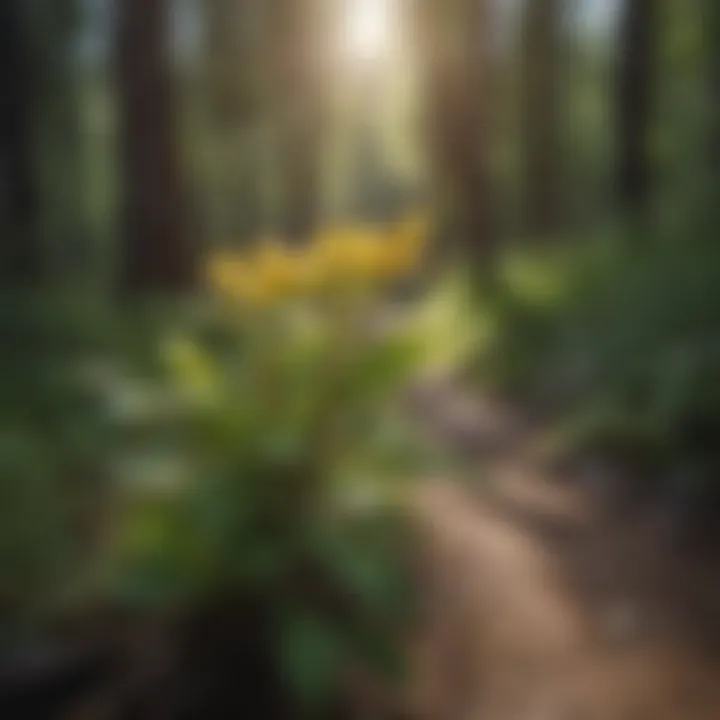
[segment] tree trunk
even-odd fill
[[[22,284],[39,279],[43,259],[37,227],[37,193],[33,151],[33,122],[35,118],[35,70],[26,27],[23,18],[23,0],[3,0],[0,4],[0,240],[4,245],[0,250],[0,283]]]
[[[562,54],[562,13],[564,0],[529,0],[525,9],[523,39],[523,98],[522,117],[524,141],[524,161],[525,165],[523,195],[523,205],[526,227],[534,237],[548,238],[560,230],[562,215],[562,118],[561,95],[563,59]]]
[[[484,274],[492,271],[498,248],[489,157],[489,111],[491,100],[489,47],[491,35],[487,2],[478,3],[471,0],[444,2],[436,0],[428,3],[421,21],[421,47],[426,63],[428,139],[436,179],[440,187],[449,197],[455,228],[464,248],[473,259],[477,269]]]
[[[208,105],[209,135],[207,141],[213,152],[212,176],[209,180],[210,202],[214,211],[211,218],[213,234],[224,240],[253,238],[260,232],[263,219],[263,203],[261,178],[263,170],[263,147],[257,140],[263,121],[262,74],[260,57],[262,8],[255,0],[206,0],[204,7],[206,29],[204,54],[206,67],[204,88]]]
[[[121,285],[126,292],[148,293],[186,290],[192,287],[197,269],[195,250],[187,209],[188,200],[182,177],[170,57],[169,0],[116,0],[117,24],[116,53],[123,191],[124,197],[121,254],[122,258]]]
[[[273,73],[272,83],[275,97],[274,110],[280,118],[280,153],[282,196],[282,225],[284,234],[291,240],[302,241],[312,233],[318,221],[322,140],[324,125],[325,85],[323,75],[323,23],[322,4],[314,0],[273,0],[270,22]]]
[[[655,102],[658,45],[659,0],[625,0],[619,33],[619,66],[617,82],[618,93],[617,102],[617,188],[620,207],[627,216],[639,218],[646,213],[652,194],[655,174],[651,155],[650,140]]]

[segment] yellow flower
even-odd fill
[[[384,247],[385,243],[384,239],[376,234],[368,233],[363,235],[359,235],[354,241],[349,251],[352,262],[357,273],[362,277],[368,279],[375,279],[382,274],[384,263],[385,249]]]
[[[263,243],[254,254],[246,258],[239,254],[221,253],[214,255],[208,264],[208,276],[211,287],[223,298],[255,307],[263,306],[284,296],[293,290],[295,282],[295,275],[292,260],[278,244]]]
[[[263,287],[266,298],[280,299],[297,291],[298,287],[298,277],[296,260],[281,244],[274,242],[265,242],[259,248],[254,257],[253,268],[257,282]]]
[[[272,286],[261,276],[256,275],[245,278],[243,282],[238,284],[235,291],[234,299],[247,306],[258,309],[270,306],[277,299],[277,295]]]
[[[395,243],[409,250],[415,251],[418,255],[422,253],[428,242],[431,231],[431,223],[430,219],[426,214],[420,213],[414,213],[396,225],[391,234]]]
[[[328,276],[326,263],[324,258],[317,248],[312,246],[299,255],[295,259],[295,270],[298,293],[314,293],[323,289],[327,283]]]
[[[382,239],[377,232],[361,227],[341,227],[323,232],[316,238],[311,251],[327,280],[341,282],[365,282],[375,277],[382,262]]]
[[[231,253],[220,253],[213,256],[208,264],[208,278],[211,288],[220,295],[232,299],[241,299],[246,293],[248,283],[254,275],[252,268],[240,255]]]
[[[338,241],[341,231],[334,229],[327,229],[318,234],[306,251],[304,259],[306,272],[309,280],[318,287],[323,287],[337,279],[337,272],[341,266],[343,249]]]
[[[416,269],[422,259],[430,233],[431,227],[429,217],[419,213],[411,216],[396,225],[390,232],[387,253],[388,271],[400,274],[411,272]]]
[[[210,284],[221,296],[256,307],[326,289],[341,290],[345,287],[368,288],[383,280],[388,280],[414,271],[422,257],[430,230],[429,218],[424,214],[416,213],[384,232],[359,225],[327,228],[316,235],[311,245],[304,250],[295,252],[273,240],[263,241],[255,251],[245,258],[237,253],[219,253],[213,256],[208,265]]]

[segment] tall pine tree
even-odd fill
[[[652,194],[655,179],[650,144],[651,132],[655,107],[657,84],[660,0],[624,0],[619,30],[617,89],[617,186],[619,204],[625,215],[636,219],[646,213]]]
[[[435,177],[439,188],[449,201],[451,215],[454,220],[454,232],[460,239],[463,247],[474,260],[475,267],[484,274],[492,271],[498,248],[494,191],[490,167],[490,110],[492,103],[492,29],[491,3],[486,0],[429,0],[423,5],[420,19],[420,53],[424,59],[427,135]]]
[[[117,29],[116,56],[122,173],[123,205],[121,243],[121,286],[128,293],[147,293],[183,291],[192,287],[197,270],[196,248],[188,211],[188,198],[184,182],[179,150],[178,123],[170,56],[170,21],[168,0],[116,0]]]
[[[551,237],[561,227],[563,203],[562,188],[562,174],[563,156],[561,139],[563,135],[562,111],[563,107],[562,89],[563,49],[563,11],[566,0],[532,0],[525,3],[523,29],[523,90],[522,115],[524,146],[523,208],[527,230],[535,237]]]
[[[43,259],[37,223],[38,198],[34,151],[34,125],[36,118],[37,86],[36,67],[33,56],[25,14],[27,7],[24,0],[4,0],[0,5],[0,280],[4,285],[32,283],[41,275]]]

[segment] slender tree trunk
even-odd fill
[[[179,155],[177,122],[170,63],[169,0],[116,0],[117,24],[116,58],[118,79],[120,131],[124,205],[121,252],[122,256],[121,284],[125,291],[138,293],[187,290],[191,287],[197,270],[193,236],[188,220],[187,201]]]
[[[275,98],[275,110],[281,118],[280,137],[280,156],[283,191],[282,224],[285,235],[292,240],[303,240],[311,234],[318,221],[322,143],[325,114],[325,86],[323,74],[323,21],[322,4],[314,0],[273,0],[269,28],[273,39],[273,83]]]
[[[477,269],[484,273],[492,271],[498,249],[493,191],[489,162],[491,89],[489,3],[466,0],[447,2],[435,0],[429,2],[421,20],[422,51],[426,58],[428,139],[437,181],[450,200],[451,210],[463,246],[474,260]]]
[[[0,248],[0,282],[18,284],[36,281],[40,275],[43,259],[37,227],[37,193],[33,151],[33,133],[35,114],[35,79],[34,65],[23,16],[24,0],[3,0],[0,4],[0,242],[5,246]]]
[[[550,237],[560,229],[562,216],[562,154],[561,139],[563,130],[562,121],[561,93],[563,60],[562,55],[562,13],[564,0],[529,0],[525,7],[523,42],[523,102],[522,115],[524,142],[524,172],[523,203],[526,226],[531,234],[540,238]]]
[[[617,81],[617,191],[621,208],[628,217],[639,217],[646,213],[652,194],[655,176],[651,154],[650,139],[655,104],[658,40],[658,29],[660,0],[625,0],[619,33],[619,67]]]
[[[260,57],[262,6],[255,0],[205,0],[206,42],[204,53],[206,65],[205,82],[210,136],[208,140],[213,150],[214,160],[210,179],[213,231],[225,240],[253,237],[261,230],[263,207],[260,178],[263,170],[262,148],[256,143],[257,132],[263,120],[262,109]]]

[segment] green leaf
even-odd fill
[[[279,625],[278,651],[281,670],[286,681],[302,707],[311,715],[321,712],[331,701],[336,690],[345,657],[345,651],[342,640],[335,629],[320,616],[302,608],[297,607],[287,610]]]

